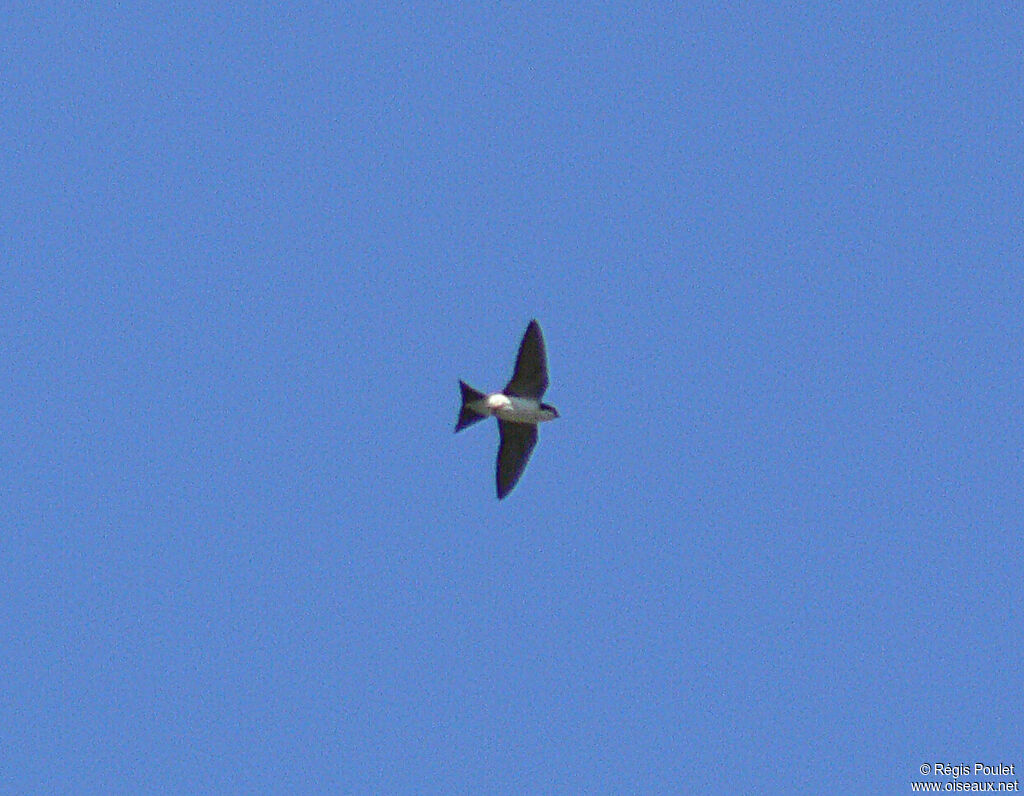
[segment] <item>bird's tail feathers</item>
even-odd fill
[[[464,382],[460,381],[460,386],[462,398],[462,404],[457,424],[455,430],[456,433],[472,424],[484,419],[486,415],[481,415],[472,409],[469,404],[486,397],[484,393],[479,392]]]

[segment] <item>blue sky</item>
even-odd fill
[[[636,793],[904,793],[924,762],[1024,764],[1022,425],[1024,102],[1020,66],[1024,29],[1013,4],[566,4],[134,4],[37,7],[10,13],[0,37],[3,78],[0,184],[3,499],[0,541],[0,773],[9,792]],[[497,433],[492,421],[455,436],[459,377],[485,390],[505,384],[525,325],[535,316],[546,332],[556,421],[545,426],[523,481],[501,504],[493,496]]]

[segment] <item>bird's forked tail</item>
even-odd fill
[[[481,415],[472,409],[469,404],[487,397],[484,394],[474,389],[464,382],[460,381],[460,386],[462,398],[462,403],[458,420],[455,430],[456,433],[472,424],[484,419],[486,415]]]

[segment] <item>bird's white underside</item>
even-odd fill
[[[549,410],[540,408],[539,402],[535,400],[516,396],[508,396],[501,393],[489,394],[484,398],[469,404],[473,411],[485,416],[495,416],[505,421],[535,424],[553,419],[556,415]]]

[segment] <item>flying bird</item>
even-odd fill
[[[548,384],[548,378],[545,347],[541,329],[536,320],[532,320],[523,336],[512,377],[502,392],[484,394],[460,380],[462,404],[455,433],[492,415],[498,419],[500,439],[496,468],[497,498],[502,500],[514,487],[520,478],[537,440],[537,424],[560,417],[554,406],[540,402]]]

